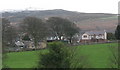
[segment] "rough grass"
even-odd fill
[[[82,67],[78,64],[80,63],[84,64],[84,67],[89,68],[111,68],[109,64],[111,63],[110,58],[112,55],[112,54],[109,48],[111,46],[116,47],[118,46],[117,43],[112,43],[108,44],[104,44],[88,45],[84,45],[80,46],[70,47],[68,48],[73,48],[75,53],[77,54],[74,55],[73,66],[70,67]],[[39,60],[39,53],[47,53],[48,51],[46,48],[45,50],[33,51],[20,52],[16,52],[8,53],[7,56],[6,61],[5,59],[4,64],[11,68],[34,68],[36,67]],[[80,60],[75,60],[78,59]]]
[[[113,48],[111,49],[115,49],[115,52],[117,52],[117,46],[119,45],[115,44],[99,44],[95,45],[87,45],[81,46],[80,50],[78,47],[79,51],[76,52],[83,54],[82,55],[86,56],[88,62],[86,62],[90,65],[86,68],[112,68],[110,66],[111,62],[111,60],[110,62],[113,52],[112,54],[110,49],[111,45]]]

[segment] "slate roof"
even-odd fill
[[[96,35],[103,34],[106,32],[104,31],[87,31],[89,32],[85,32],[85,34],[91,35],[95,35],[94,34]]]
[[[25,44],[22,42],[18,41],[14,43],[18,46],[23,46]]]

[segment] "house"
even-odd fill
[[[44,41],[38,42],[38,46],[37,44],[36,48],[33,41],[23,41],[24,45],[25,43],[25,48],[32,49],[36,49],[34,48],[39,49],[46,48],[46,43]]]
[[[48,37],[46,38],[47,42],[59,41],[60,39],[58,36],[50,36],[52,37]],[[67,38],[63,36],[61,36],[61,39],[63,41],[67,41]]]
[[[47,39],[47,42],[52,42],[56,40],[58,38],[54,37],[50,36],[52,37],[47,37],[46,41]]]
[[[107,33],[104,29],[104,31],[90,31],[86,32],[82,35],[82,39],[79,41],[82,42],[86,43],[93,42],[103,42],[107,41]]]
[[[17,41],[15,43],[15,47],[17,48],[19,48],[23,49],[21,48],[26,49],[36,49],[34,48],[38,49],[41,49],[46,47],[46,43],[44,42],[39,42],[37,47],[35,47],[34,42],[30,41]]]
[[[25,49],[25,44],[21,41],[16,41],[14,47],[13,48],[9,48],[8,52],[9,51],[19,51],[23,49],[24,47]]]
[[[27,48],[34,49],[35,47],[33,42],[31,41],[23,41],[24,45],[25,43],[25,48]]]
[[[25,47],[25,44],[23,42],[19,41],[15,42],[15,44],[16,47],[21,47],[21,48]]]

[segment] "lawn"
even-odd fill
[[[111,43],[107,44],[103,44],[89,45],[84,45],[72,47],[69,48],[75,48],[75,51],[73,51],[77,54],[73,57],[78,58],[82,58],[80,59],[82,63],[83,62],[86,68],[110,68],[110,65],[108,65],[112,62],[110,62],[110,58],[112,55],[111,51],[110,50],[110,46],[112,46],[117,49],[117,45],[118,47],[117,43]],[[46,49],[43,50],[33,51],[20,52],[16,52],[8,53],[7,56],[6,60],[4,62],[5,65],[11,68],[35,68],[37,65],[38,60],[39,62],[39,53],[46,53],[49,51]],[[74,64],[73,68],[75,65],[76,62],[73,63]],[[77,61],[78,60],[75,60],[73,61]],[[77,64],[78,66],[79,68],[79,65]],[[117,52],[116,50],[115,52]],[[80,62],[77,62],[78,63]]]

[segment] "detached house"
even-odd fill
[[[82,36],[82,38],[80,42],[103,42],[107,41],[107,35],[106,31],[87,31],[89,32],[85,32]]]

